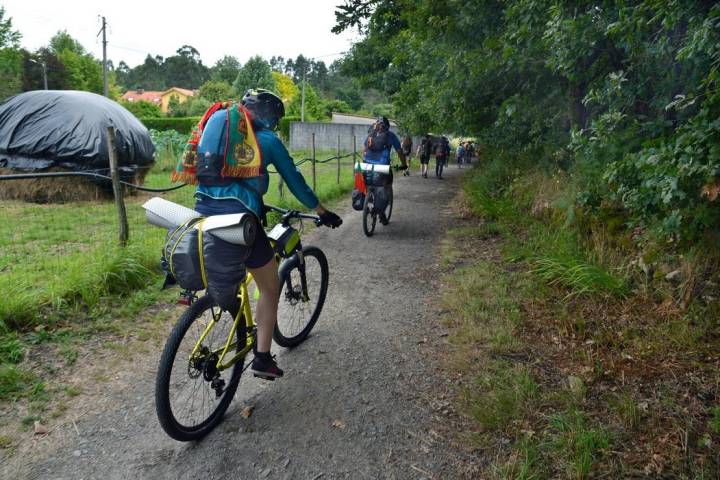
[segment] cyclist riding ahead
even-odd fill
[[[221,108],[211,114],[207,120],[204,131],[197,148],[199,159],[203,155],[208,159],[216,146],[230,144],[233,152],[232,157],[237,163],[232,165],[224,159],[198,168],[195,210],[205,216],[239,213],[252,213],[259,219],[264,219],[265,214],[262,196],[267,192],[269,183],[268,166],[273,165],[293,194],[303,205],[316,211],[324,225],[334,228],[342,225],[342,219],[334,213],[324,208],[295,165],[286,148],[274,132],[285,113],[283,101],[269,90],[247,90],[240,103],[249,113],[252,125],[248,128],[242,115],[237,116],[232,108]],[[270,354],[273,330],[277,321],[279,294],[278,267],[272,247],[263,229],[259,228],[256,238],[245,265],[254,278],[260,292],[255,315],[258,326],[257,333],[257,351],[250,370],[257,376],[271,379],[284,375]],[[233,135],[237,130],[254,133],[257,151],[253,151],[253,146],[246,143],[232,145]],[[208,132],[219,132],[214,135]]]
[[[395,149],[402,164],[401,170],[407,170],[407,158],[402,149],[398,138],[390,129],[390,121],[384,116],[378,118],[371,128],[370,132],[364,143],[363,161],[368,164],[377,165],[390,165],[391,157],[391,150]],[[386,186],[392,190],[392,170],[387,174],[372,172],[374,176],[388,175]],[[383,210],[379,214],[380,221],[383,225],[387,225],[388,221]],[[366,176],[367,179],[369,171]]]

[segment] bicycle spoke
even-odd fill
[[[173,366],[170,382],[170,399],[171,409],[178,422],[186,426],[190,427],[200,424],[208,418],[217,407],[220,398],[209,381],[216,377],[222,379],[226,386],[229,381],[232,369],[217,372],[213,375],[207,374],[208,371],[212,372],[215,367],[216,357],[199,361],[190,359],[190,353],[210,323],[216,320],[216,323],[201,343],[201,348],[208,354],[223,347],[229,334],[233,322],[229,313],[220,311],[217,307],[212,307],[204,312],[189,328],[178,349]],[[197,351],[195,357],[201,354]],[[199,365],[192,365],[197,361]]]

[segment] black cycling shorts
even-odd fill
[[[255,240],[249,255],[245,262],[246,267],[253,269],[259,268],[265,266],[274,256],[274,252],[266,233],[264,229],[260,226],[258,229]]]
[[[205,216],[218,215],[236,213],[247,213],[248,211],[239,201],[232,199],[215,199],[204,196],[199,196],[196,201],[195,210]],[[266,233],[258,221],[259,227],[249,255],[245,262],[245,266],[252,269],[263,267],[274,257],[274,252]]]

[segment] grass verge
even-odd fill
[[[614,234],[600,224],[586,230],[586,224],[568,222],[568,208],[562,206],[563,182],[537,172],[521,174],[494,164],[480,167],[466,176],[455,229],[449,231],[441,247],[441,264],[446,270],[444,295],[445,321],[450,328],[450,350],[445,363],[467,379],[456,397],[457,411],[461,412],[461,438],[484,459],[493,459],[481,465],[482,478],[531,479],[560,478],[716,478],[720,473],[720,375],[718,303],[711,295],[683,309],[679,299],[688,287],[648,281],[649,275],[630,261],[623,230]]]
[[[138,193],[125,198],[130,230],[130,243],[125,249],[117,246],[117,215],[112,201],[88,201],[46,205],[6,201],[0,213],[0,251],[0,291],[4,292],[0,305],[0,402],[33,401],[44,381],[44,372],[30,362],[28,353],[40,345],[50,345],[62,365],[74,365],[82,344],[98,333],[119,334],[135,323],[127,321],[163,297],[159,290],[159,252],[166,232],[147,224],[141,205],[153,194]],[[349,191],[353,185],[352,157],[341,160],[339,178],[337,161],[317,164],[315,169],[316,191],[322,202],[330,202]],[[265,202],[291,208],[304,209],[286,187],[281,197],[277,175],[272,175]],[[146,177],[146,185],[157,188],[170,186],[168,167],[171,163],[167,158],[160,161]],[[166,199],[188,206],[193,206],[194,188],[190,186],[163,194]],[[312,163],[304,163],[300,168],[308,182],[312,185]],[[329,159],[335,152],[319,152],[317,159]],[[296,158],[304,158],[307,152],[297,152]]]

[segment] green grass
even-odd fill
[[[688,396],[705,399],[704,392],[714,392],[718,380],[713,362],[718,340],[717,261],[712,257],[695,261],[687,255],[642,260],[659,268],[653,278],[637,266],[638,250],[633,246],[634,236],[622,222],[622,214],[609,218],[580,209],[572,199],[572,187],[562,183],[563,173],[546,175],[534,168],[515,169],[506,157],[468,173],[463,181],[464,197],[478,218],[458,220],[467,226],[449,232],[441,245],[441,264],[454,270],[444,278],[445,323],[450,326],[449,367],[462,373],[463,385],[457,408],[470,421],[462,436],[489,460],[481,466],[482,478],[545,479],[621,478],[648,468],[664,478],[716,478],[718,469],[717,439],[720,434],[720,406],[687,400]],[[477,247],[466,253],[458,250],[459,239],[475,239]],[[663,282],[666,271],[681,270],[680,282]],[[647,451],[661,454],[660,466],[648,466]],[[683,431],[686,443],[666,441]],[[691,371],[694,384],[689,388],[683,379]],[[689,306],[683,303],[689,292],[697,297]],[[656,381],[645,379],[657,367]],[[482,244],[488,233],[498,237]]]
[[[710,412],[711,416],[709,423],[710,428],[713,433],[720,435],[720,405],[712,408]]]
[[[45,205],[7,201],[0,212],[0,224],[11,226],[0,230],[0,287],[4,297],[0,305],[0,331],[25,330],[38,325],[49,325],[66,320],[73,310],[91,311],[101,305],[107,297],[126,296],[148,285],[159,275],[158,258],[165,232],[146,223],[142,206],[148,195],[126,196],[130,236],[129,246],[122,250],[117,244],[117,216],[113,201],[92,201]],[[332,162],[316,166],[317,192],[322,202],[329,202],[353,188],[352,159],[346,158],[341,165],[340,185],[336,183],[336,163]],[[292,208],[302,208],[285,187],[285,198],[280,198],[277,187],[278,175],[272,175],[266,202]],[[188,206],[193,206],[194,187],[189,186],[163,195],[167,199]],[[152,187],[170,187],[169,175],[162,165],[147,175],[146,185]],[[300,168],[311,184],[311,165],[307,163]],[[321,152],[319,159],[328,158],[333,153]],[[0,339],[0,356],[5,347]]]
[[[475,420],[487,430],[504,430],[513,423],[521,421],[533,407],[533,402],[538,396],[538,386],[533,379],[528,370],[521,365],[514,365],[505,361],[491,361],[485,363],[483,370],[476,378],[474,382],[466,391],[467,401],[470,406],[470,413]]]
[[[16,333],[12,332],[0,337],[0,364],[17,364],[22,360],[23,354],[23,344],[19,337]]]
[[[586,262],[578,258],[546,255],[536,257],[531,259],[532,268],[531,272],[536,274],[551,285],[561,285],[569,289],[569,296],[602,293],[606,292],[618,295],[624,295],[628,291],[624,280],[611,274],[604,268]]]
[[[4,364],[0,364],[0,400],[15,400],[22,397],[41,394],[44,390],[44,385],[31,373],[17,366]]]
[[[522,438],[514,447],[513,452],[505,463],[498,468],[497,477],[509,480],[543,480],[549,477],[545,468],[542,449],[538,441],[530,438]]]
[[[531,215],[533,200],[538,197],[552,196],[552,192],[545,191],[544,187],[549,184],[548,191],[555,186],[542,174],[530,172],[522,175],[499,158],[487,165],[474,170],[462,184],[473,211],[491,224],[494,230],[512,239],[503,246],[505,258],[511,261],[525,260],[531,267],[531,271],[549,284],[567,289],[567,299],[579,295],[608,294],[621,297],[629,293],[628,283],[622,272],[612,271],[590,253],[590,249],[581,240],[577,232],[567,225],[568,218],[557,214],[557,208],[550,214],[536,218]]]
[[[611,441],[609,433],[601,427],[595,428],[590,426],[588,421],[580,411],[571,411],[556,414],[552,416],[550,424],[557,432],[553,445],[556,454],[565,458],[569,478],[580,480],[587,478],[594,463],[610,445]]]

